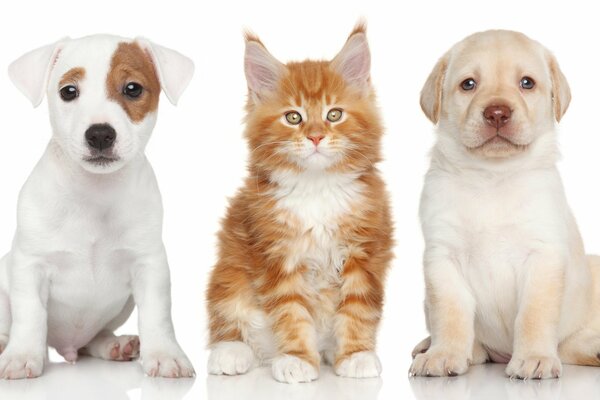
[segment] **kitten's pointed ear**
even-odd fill
[[[332,61],[331,64],[336,71],[350,84],[363,88],[368,85],[370,77],[370,65],[371,63],[370,52],[366,36],[366,27],[363,23],[359,23],[354,29],[343,48]]]
[[[246,40],[245,59],[244,58],[245,73],[249,90],[259,99],[263,96],[276,90],[279,81],[283,75],[286,67],[269,53],[257,36],[247,32],[245,35]]]
[[[135,40],[149,55],[155,66],[158,77],[162,90],[173,105],[176,105],[180,97],[189,84],[193,76],[195,67],[193,61],[189,58],[178,52],[169,48],[161,46],[144,38],[138,37]]]
[[[33,50],[25,54],[10,64],[8,70],[9,77],[13,83],[31,102],[34,107],[39,106],[43,99],[46,91],[50,74],[60,52],[70,38],[65,38],[53,43]]]
[[[443,85],[448,63],[449,55],[447,54],[440,58],[437,62],[427,79],[421,91],[420,102],[421,108],[430,121],[436,125],[440,118],[443,89]]]

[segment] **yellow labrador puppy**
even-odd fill
[[[426,288],[425,309],[430,336],[415,348],[410,374],[414,376],[450,376],[465,373],[470,365],[490,361],[507,363],[507,376],[523,378],[555,378],[561,375],[561,363],[599,365],[600,338],[600,292],[593,284],[600,276],[600,258],[586,258],[577,226],[568,206],[556,164],[558,155],[555,124],[561,119],[570,102],[570,88],[553,55],[541,45],[520,33],[508,31],[487,31],[470,36],[450,49],[437,63],[422,90],[421,106],[428,118],[437,125],[438,133],[422,195],[421,217],[426,246],[424,261]]]

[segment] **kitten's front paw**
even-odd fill
[[[523,356],[513,355],[505,370],[506,374],[511,378],[524,379],[549,379],[561,377],[562,372],[562,364],[559,358],[555,356]]]
[[[37,352],[13,351],[9,346],[4,353],[0,356],[0,378],[5,379],[13,379],[34,378],[39,377],[42,373],[44,365],[44,353]]]
[[[180,378],[190,378],[195,376],[195,372],[192,365],[185,354],[181,351],[169,351],[154,350],[150,351],[142,351],[142,365],[145,374],[151,377]]]
[[[428,351],[416,355],[409,371],[409,376],[455,376],[464,374],[468,370],[469,364],[469,359],[468,354],[462,354],[458,352],[452,352],[440,350],[430,349]]]
[[[254,363],[254,352],[247,344],[240,341],[233,341],[229,342],[220,342],[213,344],[208,363],[208,373],[216,375],[233,375],[244,374],[251,368]]]
[[[272,363],[272,372],[274,379],[280,382],[287,383],[297,383],[310,382],[318,378],[318,370],[311,364],[295,356],[285,354],[274,359]]]
[[[382,369],[380,361],[378,357],[374,352],[368,351],[364,351],[355,353],[338,363],[337,367],[335,369],[335,373],[341,377],[358,378],[371,378],[380,376]]]

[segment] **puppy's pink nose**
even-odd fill
[[[509,122],[511,115],[511,111],[509,107],[505,105],[492,105],[487,107],[486,107],[483,113],[484,118],[488,124],[497,128],[497,130]]]
[[[321,134],[312,134],[307,136],[307,139],[311,140],[315,146],[318,146],[320,142],[324,139],[325,136]]]

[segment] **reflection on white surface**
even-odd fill
[[[544,380],[510,380],[504,374],[505,364],[486,364],[472,367],[466,375],[452,378],[410,378],[411,387],[417,400],[435,400],[439,399],[452,400],[468,400],[481,399],[492,400],[496,399],[511,400],[579,400],[600,398],[600,368],[573,366],[563,366],[563,374],[560,379]]]
[[[279,383],[272,378],[270,368],[268,367],[257,368],[244,375],[236,376],[208,376],[206,383],[208,400],[273,399],[298,400],[376,400],[383,382],[380,378],[362,379],[338,378],[329,367],[322,366],[319,379],[310,383],[291,384]]]
[[[83,357],[74,365],[63,363],[51,363],[47,365],[44,373],[40,378],[25,380],[16,380],[12,381],[0,380],[0,399],[21,400],[40,400],[44,399],[77,400],[132,400],[136,399],[149,400],[182,400],[194,383],[194,379],[173,379],[151,378],[144,376],[141,366],[138,362],[113,362]]]

